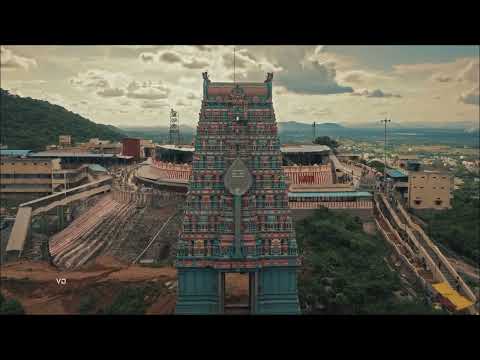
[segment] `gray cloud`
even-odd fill
[[[106,89],[98,91],[97,94],[98,95],[102,97],[116,97],[123,96],[125,92],[124,91],[123,89],[117,88],[106,88]]]
[[[312,63],[310,68],[299,69],[295,70],[288,70],[279,74],[278,79],[280,84],[286,87],[291,92],[302,94],[328,94],[351,93],[353,92],[353,88],[349,86],[343,86],[338,84],[336,80],[336,71],[334,63],[321,64],[316,61]]]
[[[480,98],[479,89],[478,87],[474,87],[473,89],[464,93],[459,97],[459,101],[462,103],[472,105],[480,105]]]
[[[28,70],[32,67],[37,67],[37,63],[35,59],[29,58],[14,54],[13,50],[8,49],[3,46],[0,46],[0,65],[2,69],[12,69],[10,70],[19,69]]]
[[[451,82],[453,80],[452,77],[446,75],[440,74],[434,74],[432,77],[433,80],[439,82],[444,82],[442,83]]]
[[[363,83],[364,81],[364,77],[362,73],[353,71],[351,72],[350,72],[343,77],[343,81],[354,83]]]
[[[354,92],[350,95],[359,96],[364,96],[370,98],[390,98],[394,97],[397,98],[401,98],[402,96],[398,94],[396,94],[385,92],[379,89],[376,89],[372,91],[365,89],[363,90]]]
[[[159,108],[168,107],[168,104],[163,102],[155,101],[144,101],[141,105],[142,108],[147,109],[152,109]]]
[[[154,61],[156,57],[156,54],[149,52],[144,52],[139,55],[139,57],[141,61],[146,63],[150,63]]]
[[[187,106],[190,104],[186,102],[180,99],[180,101],[179,99],[176,103],[177,106],[183,106],[181,107],[185,106]]]
[[[194,45],[192,46],[201,51],[209,51],[209,52],[211,51],[211,47],[206,45]]]
[[[163,83],[156,83],[151,81],[142,83],[135,81],[132,82],[127,85],[127,91],[126,96],[129,98],[138,99],[155,100],[168,98],[169,90]]]
[[[165,52],[160,55],[160,59],[168,63],[175,63],[182,62],[182,58],[176,53],[174,52],[169,51]]]
[[[471,61],[464,70],[461,71],[458,78],[459,81],[465,81],[475,83],[479,83],[479,75],[480,63],[477,59],[476,61]]]
[[[191,93],[190,92],[187,96],[187,99],[192,100],[199,98],[195,95],[196,94]]]
[[[209,65],[208,61],[202,60],[198,60],[194,59],[190,62],[183,62],[183,66],[190,69],[198,69],[207,67]]]
[[[257,58],[250,52],[246,49],[241,49],[235,52],[235,67],[242,68],[246,68],[250,65],[257,66],[259,65]],[[232,53],[227,53],[222,56],[222,59],[225,67],[232,68],[234,63],[234,55],[232,50]]]

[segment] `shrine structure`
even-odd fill
[[[249,273],[249,312],[255,314],[299,314],[300,310],[297,290],[297,272],[299,264],[295,235],[288,203],[288,189],[282,169],[282,160],[272,99],[272,85],[273,73],[268,73],[267,78],[263,83],[241,83],[211,82],[206,71],[203,75],[203,98],[200,112],[182,229],[178,239],[176,263],[178,279],[176,314],[224,314],[225,274],[234,272]]]

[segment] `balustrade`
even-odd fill
[[[177,258],[193,258],[197,257],[206,258],[230,258],[234,256],[235,252],[235,245],[230,245],[222,246],[209,244],[209,245],[197,247],[192,245],[180,245],[177,250]],[[297,247],[286,244],[275,246],[266,244],[260,245],[245,245],[240,247],[240,254],[243,258],[276,257],[285,257],[296,256],[298,255],[298,251]]]

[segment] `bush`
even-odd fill
[[[20,315],[24,314],[24,310],[21,304],[18,300],[14,299],[8,300],[3,299],[0,306],[0,313],[3,315]]]
[[[79,306],[79,310],[78,310],[80,314],[85,314],[90,313],[94,310],[95,306],[95,302],[96,304],[94,297],[90,295],[86,295],[81,298]]]
[[[478,221],[480,214],[479,189],[479,185],[471,181],[466,181],[462,188],[454,191],[454,198],[452,204],[452,209],[439,211],[418,212],[418,216],[422,218],[427,224],[426,232],[430,235],[432,239],[446,246],[458,254],[470,259],[473,264],[480,264],[480,225]]]
[[[115,299],[111,305],[104,309],[101,313],[106,314],[139,315],[144,314],[146,310],[147,306],[144,300],[145,296],[145,288],[140,288],[128,287],[123,289],[120,293]]]
[[[317,210],[312,217],[300,221],[296,227],[297,238],[299,247],[303,251],[305,270],[299,277],[299,293],[300,301],[304,308],[315,309],[317,303],[325,306],[324,312],[331,314],[366,314],[389,313],[431,313],[430,305],[425,305],[421,302],[414,304],[398,304],[393,293],[402,288],[401,282],[397,273],[390,271],[383,259],[388,255],[388,250],[383,239],[377,236],[373,236],[363,233],[361,220],[346,213],[340,214],[334,213],[325,208]]]

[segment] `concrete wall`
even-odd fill
[[[409,207],[413,209],[444,209],[451,208],[451,200],[453,188],[453,178],[448,174],[437,172],[410,172],[409,177],[409,188],[408,199]]]

